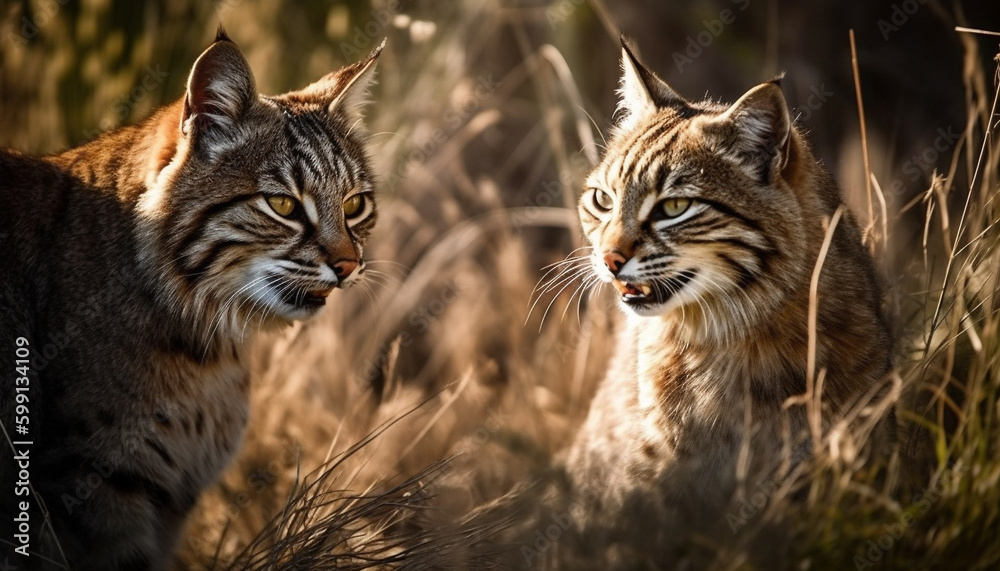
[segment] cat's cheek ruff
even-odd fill
[[[186,140],[182,138],[178,141],[176,150],[167,165],[161,169],[157,169],[153,164],[145,177],[145,190],[140,197],[136,207],[141,218],[149,220],[155,220],[167,215],[164,210],[170,191],[173,187],[181,170],[187,161],[190,153],[190,148]]]

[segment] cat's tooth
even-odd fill
[[[616,279],[611,282],[615,288],[621,295],[625,295],[628,291],[628,286],[623,282]]]
[[[642,290],[643,295],[648,296],[650,295],[651,291],[652,291],[650,286],[644,284],[640,286],[641,292]]]

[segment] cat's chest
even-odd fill
[[[175,490],[180,497],[189,499],[216,479],[240,446],[248,414],[248,375],[242,364],[235,360],[205,364],[182,356],[158,355],[153,362],[148,393],[142,398],[131,440],[137,452],[135,461],[146,469],[157,473],[167,488]]]
[[[657,343],[640,344],[635,356],[635,397],[632,412],[637,438],[633,439],[632,470],[649,482],[657,481],[679,466],[685,470],[697,466],[722,466],[731,463],[746,430],[744,410],[747,405],[743,388],[745,371],[728,366],[730,360],[724,355],[701,354],[686,347],[660,339]]]

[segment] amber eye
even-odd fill
[[[610,211],[615,204],[611,195],[599,189],[595,189],[593,201],[598,210],[603,212]]]
[[[296,210],[297,202],[293,197],[283,196],[271,196],[266,199],[271,208],[279,215],[283,217],[288,217]]]
[[[347,217],[352,217],[359,213],[362,209],[365,200],[363,194],[356,194],[343,201],[343,206],[344,212]]]
[[[692,204],[692,200],[688,198],[670,198],[661,202],[661,206],[663,214],[666,218],[675,218],[685,213]]]

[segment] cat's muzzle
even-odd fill
[[[697,274],[696,270],[684,270],[673,276],[663,279],[658,279],[652,282],[641,282],[619,277],[612,280],[613,287],[619,292],[621,301],[631,307],[655,306],[665,304]]]
[[[330,288],[319,290],[309,290],[295,288],[285,291],[282,295],[282,301],[287,304],[299,308],[318,308],[324,306],[327,298],[334,288]]]

